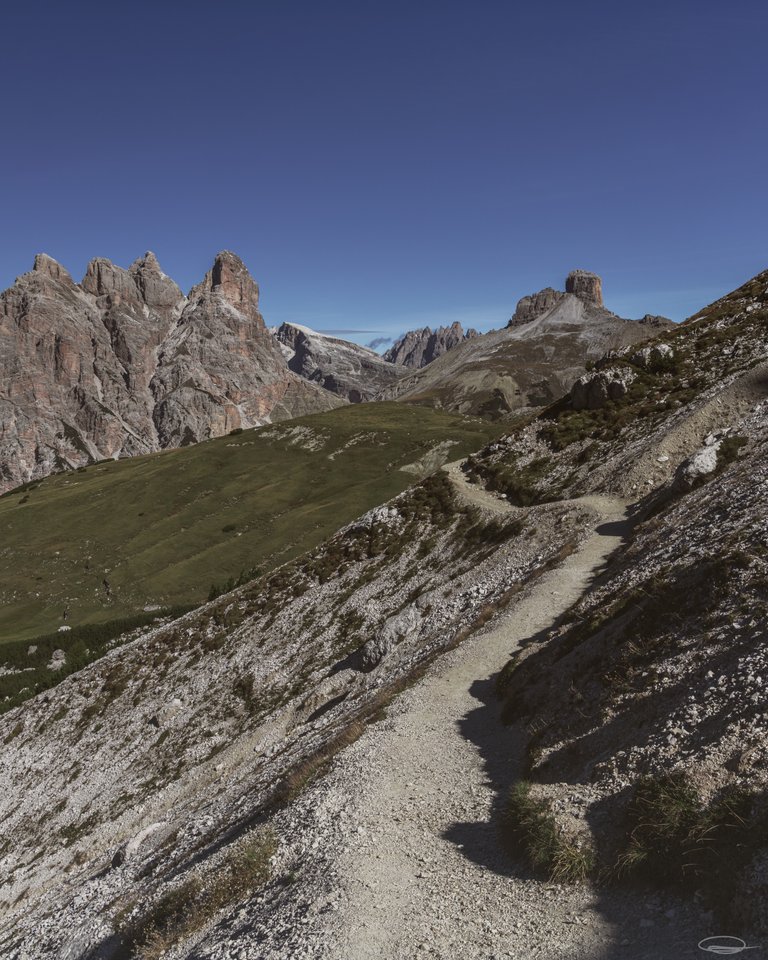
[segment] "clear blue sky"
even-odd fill
[[[99,254],[125,266],[149,248],[185,290],[201,277],[217,250],[230,247],[242,256],[261,285],[263,311],[269,323],[293,320],[321,328],[363,330],[356,340],[457,319],[484,329],[505,323],[521,294],[561,282],[572,266],[600,272],[608,306],[626,316],[655,312],[681,319],[768,265],[768,70],[766,66],[768,7],[763,0],[648,0],[644,3],[488,0],[309,0],[42,3],[3,5],[0,67],[3,131],[0,153],[0,288],[30,267],[34,253],[43,249],[81,277],[88,259]]]

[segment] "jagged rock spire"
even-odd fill
[[[44,253],[40,253],[35,256],[33,268],[34,272],[46,275],[55,280],[67,280],[71,281],[71,277],[68,271],[54,259]]]

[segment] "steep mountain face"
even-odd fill
[[[74,283],[65,269],[45,255],[37,256],[33,271],[20,278],[15,285],[0,296],[0,437],[0,474],[3,489],[63,467],[122,452],[128,455],[154,449],[154,431],[148,416],[151,405],[146,377],[135,401],[128,388],[126,371],[114,345],[126,355],[126,345],[120,343],[120,321],[133,316],[140,297],[133,279],[129,278],[132,291],[123,313],[100,308],[96,297]],[[148,310],[145,322],[151,337],[162,338],[164,319]],[[100,272],[98,263],[89,266],[89,282],[97,285]],[[112,332],[101,318],[109,312]],[[113,300],[117,308],[120,296],[115,292]],[[137,310],[142,315],[143,300]]]
[[[64,468],[80,466],[99,459],[129,456],[219,435],[231,429],[332,407],[340,402],[289,372],[258,311],[258,289],[235,254],[221,253],[205,279],[186,299],[149,253],[125,270],[102,258],[89,262],[82,284],[75,284],[65,269],[45,254],[37,256],[33,269],[0,296],[0,491]]]
[[[427,403],[446,409],[502,417],[516,410],[547,405],[564,393],[585,371],[587,362],[599,359],[604,353],[646,340],[673,324],[663,318],[646,317],[639,321],[624,320],[603,307],[601,278],[584,271],[574,271],[567,277],[565,293],[549,288],[521,299],[514,315],[505,329],[474,337],[461,343],[426,367],[399,381],[382,395],[410,402]]]
[[[318,333],[306,327],[284,322],[275,332],[275,336],[280,345],[290,370],[308,380],[353,403],[370,400],[408,371],[404,368],[387,361],[373,351],[353,343]]]
[[[538,292],[521,298],[512,317],[507,326],[511,327],[528,322],[543,314],[562,301],[567,294],[572,294],[594,307],[604,308],[601,278],[596,274],[582,270],[574,270],[569,273],[565,282],[565,293],[548,287]]]
[[[518,302],[515,312],[507,325],[511,327],[527,323],[551,309],[563,299],[565,294],[550,287],[548,287],[536,293],[522,297]]]
[[[434,330],[428,327],[413,331],[409,331],[396,341],[383,355],[384,359],[391,363],[414,369],[419,369],[429,364],[459,344],[478,336],[478,332],[470,327],[465,333],[459,321],[449,326],[440,327]]]

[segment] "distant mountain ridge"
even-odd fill
[[[638,321],[623,319],[604,307],[601,278],[593,273],[577,269],[567,276],[564,292],[549,288],[522,298],[506,328],[466,339],[428,365],[399,380],[382,394],[382,398],[429,404],[457,412],[502,417],[515,410],[547,405],[565,393],[584,372],[589,361],[594,361],[607,352],[649,339],[675,324],[665,318],[647,316]]]
[[[204,279],[185,296],[150,252],[124,269],[101,257],[91,260],[79,285],[57,261],[40,253],[31,270],[0,295],[0,492],[60,470],[77,468],[101,459],[125,457],[191,444],[243,428],[331,409],[343,403],[393,399],[432,405],[459,412],[501,418],[514,409],[545,405],[566,392],[585,371],[588,360],[648,338],[671,322],[648,315],[640,321],[624,321],[603,306],[601,278],[584,270],[571,272],[562,292],[549,288],[521,299],[506,329],[482,335],[459,324],[407,332],[382,356],[367,348],[289,322],[270,332],[259,311],[259,289],[240,258],[226,250],[218,255]]]
[[[470,327],[465,333],[460,322],[455,322],[449,326],[442,326],[433,330],[429,327],[407,332],[394,343],[382,356],[391,363],[414,369],[424,367],[462,342],[478,336],[477,331]]]
[[[242,261],[232,252],[219,253],[206,277],[185,297],[177,285],[162,272],[155,256],[149,252],[126,270],[100,257],[89,262],[82,284],[75,283],[65,268],[44,253],[37,256],[32,271],[19,277],[11,288],[0,294],[0,491],[64,468],[75,468],[96,460],[147,453],[221,435],[235,429],[332,408],[344,401],[289,371],[278,347],[266,328],[258,307],[259,290]]]

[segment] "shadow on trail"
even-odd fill
[[[461,735],[475,746],[481,757],[487,782],[495,794],[489,820],[455,823],[444,832],[444,838],[455,844],[466,858],[501,877],[513,876],[528,881],[536,879],[530,868],[512,854],[504,839],[502,825],[509,790],[514,783],[525,777],[525,748],[529,737],[519,723],[504,725],[501,721],[502,701],[496,693],[497,673],[471,683],[470,692],[478,705],[457,722]],[[587,916],[597,914],[610,931],[611,941],[596,953],[593,946],[580,948],[576,941],[567,954],[569,960],[683,960],[706,956],[697,946],[699,939],[724,933],[711,927],[712,920],[702,917],[692,904],[671,894],[640,890],[597,888],[583,897],[582,904]],[[597,535],[621,539],[617,551],[626,544],[636,523],[644,511],[637,510],[629,519],[601,523],[595,530]],[[545,628],[520,641],[521,648],[543,641],[567,619],[567,611],[563,611]],[[584,593],[604,582],[617,552],[613,552],[595,567],[585,587]],[[553,953],[533,952],[543,960],[563,956],[553,943]],[[553,901],[542,898],[542,911],[550,904],[557,908]],[[542,891],[553,886],[549,881],[542,881]],[[548,704],[546,709],[557,709],[557,704]],[[564,900],[568,893],[562,887]]]
[[[600,536],[615,537],[622,537],[622,543],[626,542],[633,526],[631,520],[623,519],[624,520],[611,521],[601,524],[595,528],[595,532]]]

